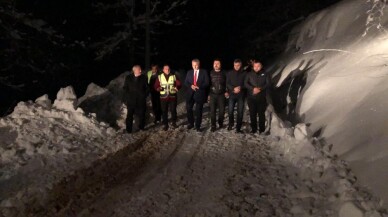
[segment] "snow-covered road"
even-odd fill
[[[140,151],[147,161],[137,172],[133,177],[122,177],[125,181],[102,191],[91,200],[83,203],[74,204],[67,209],[61,211],[61,215],[94,216],[249,216],[375,216],[384,216],[376,199],[355,185],[356,179],[344,163],[328,155],[324,150],[317,146],[311,158],[295,152],[292,147],[284,147],[295,145],[298,141],[270,136],[245,134],[235,134],[224,129],[212,134],[207,130],[203,132],[187,131],[183,125],[178,128],[165,132],[159,127],[153,129],[149,132],[141,132],[146,138]],[[134,165],[130,162],[126,167],[130,168]]]

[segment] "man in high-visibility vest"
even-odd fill
[[[157,77],[159,78],[155,81],[154,88],[155,90],[159,91],[160,95],[160,99],[162,110],[162,122],[164,125],[164,130],[169,130],[168,119],[168,110],[170,110],[171,115],[172,125],[175,129],[177,127],[176,123],[177,119],[177,110],[176,112],[177,104],[177,92],[181,87],[181,83],[177,76],[171,73],[170,66],[166,64],[163,67],[163,73]]]
[[[159,70],[157,65],[153,64],[151,67],[151,70],[147,72],[148,82],[150,89],[151,100],[153,113],[155,118],[154,119],[154,124],[158,124],[161,120],[162,112],[160,98],[160,93],[154,89],[154,85],[156,80],[158,80],[158,76],[162,73],[159,73]]]

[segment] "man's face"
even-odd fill
[[[221,62],[217,60],[215,62],[214,60],[213,67],[215,71],[220,71],[221,67]]]
[[[241,63],[240,62],[236,62],[235,64],[234,62],[234,69],[235,71],[239,71],[241,67]]]
[[[135,67],[133,70],[135,76],[137,76],[141,75],[141,68],[139,67]]]
[[[259,72],[262,68],[262,64],[260,63],[254,63],[253,65],[253,69],[255,72]]]
[[[164,66],[163,69],[163,73],[168,75],[170,72],[170,67],[168,66]]]
[[[192,61],[192,68],[195,70],[199,70],[199,63],[197,62]]]
[[[155,73],[154,74],[158,72],[158,67],[156,66],[152,66],[151,71],[153,72],[151,73]]]

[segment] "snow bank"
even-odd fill
[[[348,161],[362,184],[369,186],[374,192],[388,202],[388,172],[385,168],[388,163],[388,102],[387,98],[388,86],[388,33],[386,29],[388,25],[388,9],[383,1],[345,0],[331,7],[314,14],[292,31],[286,50],[278,63],[271,68],[277,87],[273,97],[276,110],[284,112],[282,117],[288,118],[296,123],[301,122],[307,123],[314,136],[321,136],[328,142],[333,144],[333,151]]]
[[[122,102],[122,93],[119,92],[121,88],[119,86],[111,91],[107,88],[102,88],[92,82],[87,88],[85,95],[80,98],[78,102],[78,106],[83,109],[87,114],[91,113],[96,114],[97,120],[107,123],[114,127],[125,128],[126,107]],[[122,80],[121,77],[117,79]]]
[[[83,110],[75,106],[78,100],[71,86],[60,90],[52,107],[51,102],[46,95],[39,98],[34,102],[20,102],[15,108],[13,113],[6,117],[0,119],[0,216],[23,216],[32,209],[45,207],[53,198],[57,197],[55,188],[68,177],[80,170],[86,170],[96,163],[106,158],[110,155],[130,146],[139,138],[121,134],[107,124],[98,121],[92,113],[85,115]],[[83,181],[79,180],[76,185],[82,185]],[[92,95],[93,90],[88,93]],[[85,97],[81,103],[86,101]]]
[[[77,106],[83,110],[88,114],[95,114],[98,121],[104,122],[117,129],[125,129],[125,121],[127,113],[126,105],[122,102],[123,96],[123,89],[125,78],[130,72],[125,72],[120,75],[115,79],[110,82],[105,88],[100,87],[92,82],[87,88],[85,95],[80,98],[78,102]],[[146,114],[146,119],[148,122],[153,121],[152,116],[151,102],[152,101],[148,100],[147,104],[149,108]],[[138,119],[136,115],[134,121],[133,130],[136,131],[138,130]]]
[[[270,135],[265,137],[266,142],[271,146],[275,162],[287,161],[292,167],[299,168],[302,180],[308,180],[309,183],[314,183],[318,186],[325,186],[321,189],[326,195],[327,201],[334,204],[334,210],[338,210],[338,214],[327,209],[325,215],[330,216],[350,217],[361,216],[379,217],[384,216],[384,212],[381,208],[381,200],[370,194],[369,189],[361,187],[356,184],[357,178],[353,172],[349,168],[347,163],[340,159],[333,153],[331,153],[332,145],[328,144],[324,141],[312,136],[309,126],[303,123],[300,123],[293,127],[286,121],[281,120],[273,111],[271,104],[267,110],[267,123],[270,123],[266,129],[271,131]],[[306,213],[302,205],[297,202],[293,201],[294,206],[289,211],[296,216],[307,216],[312,215],[321,216],[317,213]],[[313,201],[317,201],[316,195],[321,187],[310,187],[314,194],[299,191],[294,197],[304,198],[315,198]],[[284,169],[283,173],[290,173],[291,169]],[[319,210],[325,206],[321,204]]]
[[[69,87],[63,88],[62,87],[58,93],[57,92],[57,97],[55,101],[53,106],[58,109],[66,110],[69,111],[73,111],[76,109],[77,101],[77,97],[74,90],[70,85]]]

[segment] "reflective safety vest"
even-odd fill
[[[150,84],[150,80],[152,75],[152,71],[151,70],[147,72],[148,82],[148,84]]]
[[[165,74],[162,74],[158,76],[161,88],[162,88],[162,91],[160,91],[160,96],[161,98],[165,98],[173,96],[173,97],[176,96],[177,91],[175,90],[175,86],[176,76],[174,75],[170,75],[168,81],[167,81],[165,76],[163,75]]]

